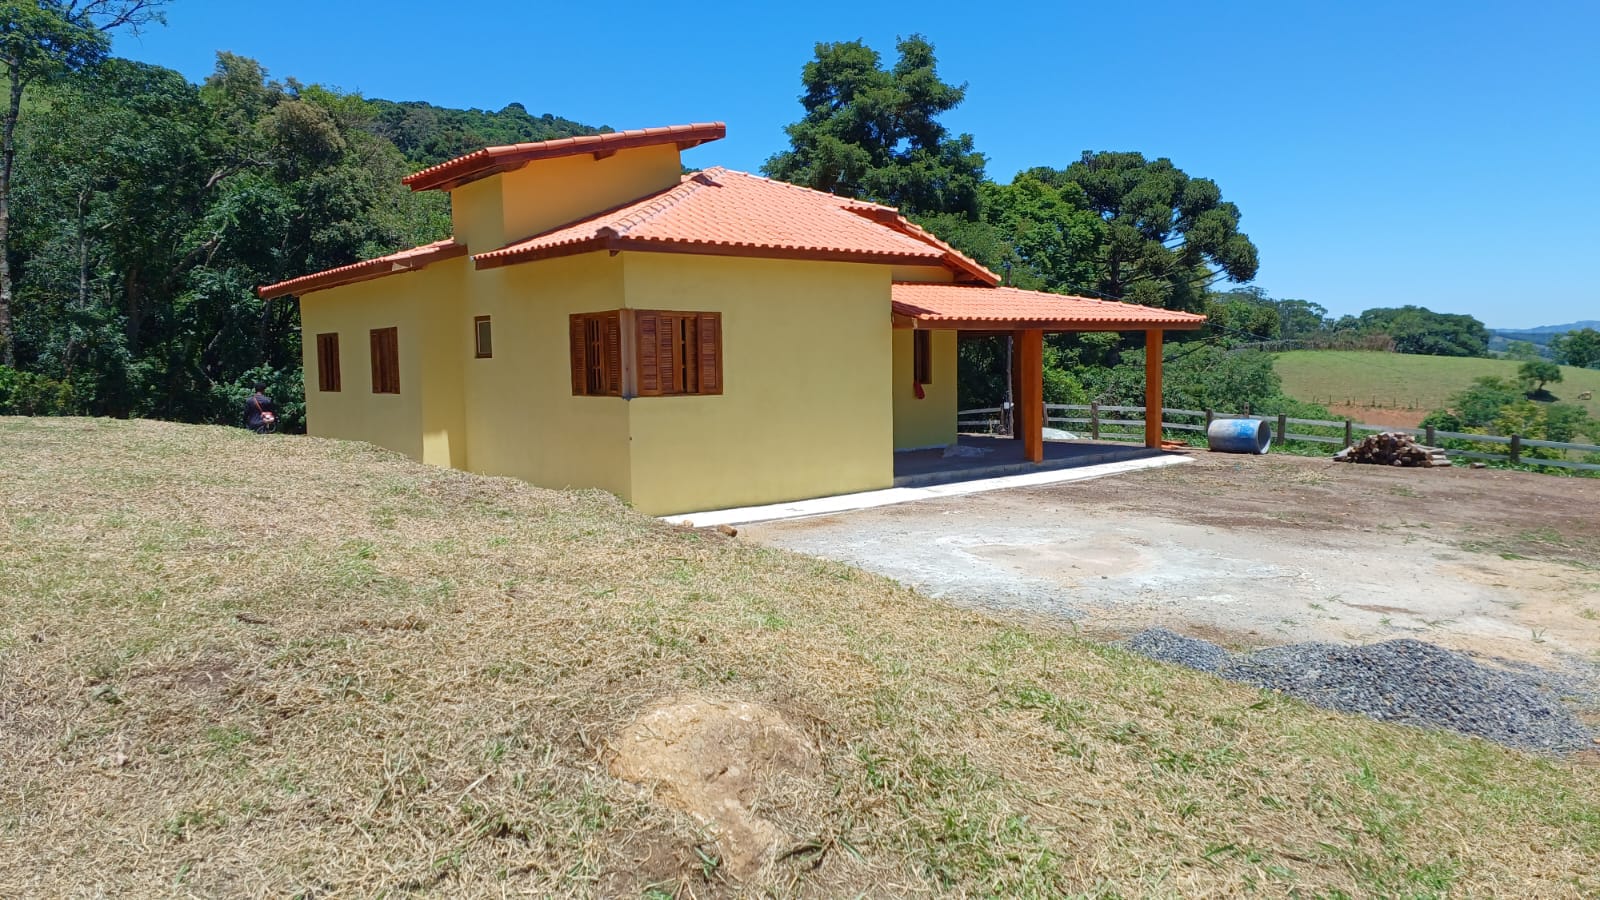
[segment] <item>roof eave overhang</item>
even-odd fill
[[[258,287],[255,292],[260,299],[271,300],[291,296],[303,296],[313,292],[387,277],[423,269],[434,263],[467,255],[468,248],[464,245],[455,245],[409,260],[387,262],[376,260],[336,273],[326,273],[294,279],[276,284]]]
[[[597,162],[621,151],[654,146],[675,145],[680,152],[725,137],[725,123],[715,122],[682,127],[673,132],[671,126],[665,129],[645,129],[639,134],[613,133],[627,135],[610,141],[600,140],[589,146],[563,144],[559,146],[544,146],[545,141],[521,151],[511,148],[486,148],[403,178],[402,182],[414,192],[433,190],[453,190],[471,182],[520,169],[535,161],[573,156],[591,155]]]
[[[1205,325],[1205,319],[1155,322],[1126,320],[1114,321],[1060,319],[1046,320],[1022,319],[976,319],[926,318],[894,313],[894,326],[901,329],[940,330],[998,333],[1022,330],[1040,330],[1054,332],[1121,332],[1154,330],[1169,331],[1196,331]]]
[[[652,240],[623,237],[597,237],[560,245],[527,250],[484,254],[474,258],[477,269],[487,269],[605,250],[614,253],[626,251],[751,258],[858,263],[893,266],[936,265],[940,262],[938,254],[906,253],[868,253],[820,248],[799,248]]]

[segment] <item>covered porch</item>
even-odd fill
[[[1153,456],[1161,453],[1162,353],[1165,331],[1196,330],[1205,324],[1205,316],[1125,303],[1015,289],[958,284],[897,282],[893,286],[893,322],[895,329],[912,332],[944,332],[962,336],[1003,335],[1010,339],[1014,437],[956,437],[953,419],[948,432],[957,443],[949,456],[940,449],[903,449],[895,455],[895,484],[910,486],[974,477],[981,477]],[[1043,352],[1046,333],[1106,332],[1143,332],[1146,350],[1144,403],[1146,414],[1143,448],[1111,444],[1046,441]],[[922,363],[917,362],[912,377],[921,381]],[[914,347],[930,342],[913,340]]]

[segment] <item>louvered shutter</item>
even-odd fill
[[[699,389],[700,394],[721,394],[722,390],[720,313],[698,314],[696,321]]]
[[[620,396],[622,392],[622,381],[620,319],[620,313],[613,312],[603,316],[604,365],[605,379],[605,394],[609,396]]]
[[[664,395],[681,393],[682,389],[679,367],[678,350],[678,336],[680,317],[676,315],[660,313],[658,317],[657,363],[660,393]]]
[[[383,393],[384,380],[383,343],[380,330],[375,329],[370,331],[370,346],[371,380],[373,393]]]
[[[570,357],[572,390],[574,396],[587,395],[586,370],[586,330],[583,315],[574,314],[569,316]]]
[[[662,393],[658,359],[660,320],[655,312],[637,311],[634,315],[636,326],[636,349],[638,381],[637,389],[639,396],[658,396]]]

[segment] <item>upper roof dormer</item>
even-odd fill
[[[679,184],[682,170],[681,151],[725,136],[725,123],[715,122],[642,129],[487,148],[417,172],[402,180],[414,191],[445,190],[451,194],[455,238],[475,253],[484,252],[629,203]]]

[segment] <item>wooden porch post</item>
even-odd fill
[[[1020,394],[1017,403],[1017,421],[1021,430],[1025,456],[1030,462],[1039,463],[1044,459],[1043,439],[1044,413],[1042,353],[1043,345],[1043,331],[1036,328],[1017,332],[1019,366]]]
[[[1146,334],[1145,434],[1145,443],[1148,448],[1160,449],[1162,440],[1163,399],[1162,378],[1163,333],[1161,329],[1147,329]]]

